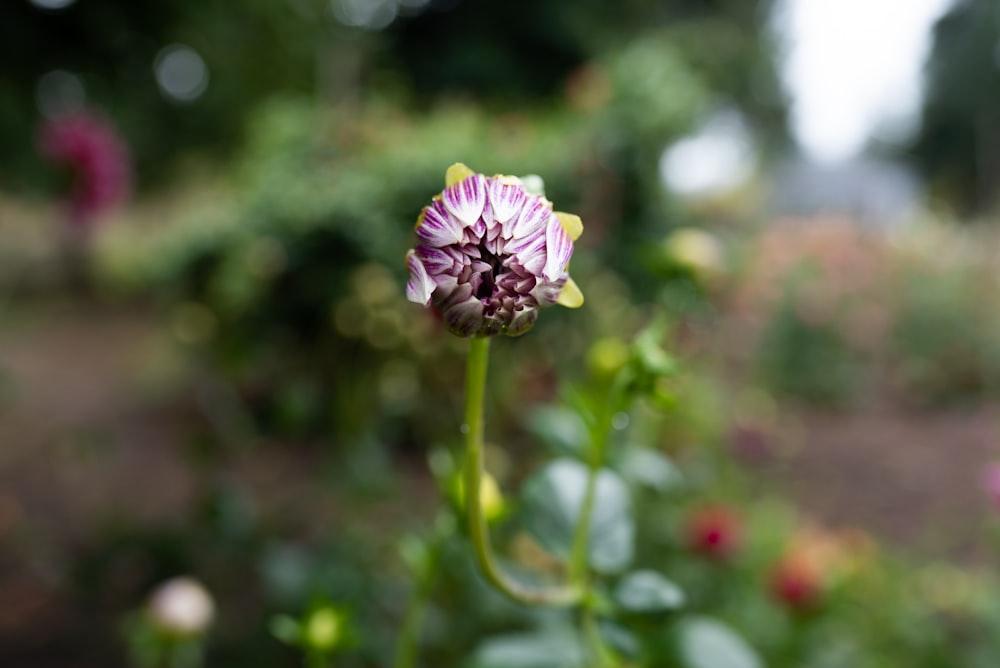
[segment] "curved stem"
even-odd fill
[[[480,498],[484,468],[483,422],[483,411],[490,339],[484,336],[470,339],[469,354],[466,381],[465,427],[466,433],[466,453],[465,470],[466,510],[470,536],[481,573],[494,588],[515,601],[529,605],[573,606],[582,600],[581,590],[576,587],[551,587],[539,588],[527,587],[508,576],[496,561],[492,551],[487,520],[484,514]]]

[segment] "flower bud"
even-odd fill
[[[520,179],[509,176],[486,177],[456,163],[446,172],[446,187],[421,214],[416,225],[417,245],[406,254],[410,277],[406,291],[409,300],[440,310],[450,331],[459,336],[520,335],[533,326],[539,310],[557,303],[569,307],[580,307],[584,298],[567,272],[574,241],[582,232],[582,224],[576,215],[554,212],[550,201],[529,191]]]
[[[719,506],[698,508],[688,516],[685,527],[685,539],[689,548],[702,556],[717,560],[725,560],[731,558],[743,545],[743,530],[741,518],[731,509]]]
[[[821,601],[825,587],[825,582],[815,563],[792,552],[781,559],[772,570],[769,579],[769,589],[772,596],[777,602],[794,612],[804,612],[815,608]]]
[[[480,501],[484,516],[491,521],[500,518],[505,510],[504,498],[496,479],[488,472],[484,472],[480,488]],[[461,506],[465,506],[465,481],[464,476],[457,476],[456,482],[458,502]]]
[[[724,266],[723,250],[718,241],[712,234],[697,228],[682,228],[675,231],[668,237],[664,247],[668,260],[686,269],[698,279],[711,279],[720,274]]]
[[[587,360],[588,366],[594,375],[600,377],[611,377],[628,362],[629,348],[620,338],[606,337],[593,343],[587,353]]]

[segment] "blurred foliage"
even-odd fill
[[[843,405],[856,397],[862,382],[863,363],[860,357],[842,337],[837,330],[826,323],[811,322],[802,318],[791,303],[785,303],[772,317],[762,334],[758,355],[761,368],[761,380],[765,386],[782,395],[820,404]]]
[[[643,382],[632,388],[643,395],[615,422],[603,488],[592,546],[605,582],[598,591],[597,634],[622,665],[730,668],[866,665],[987,668],[996,657],[1000,612],[995,603],[1000,584],[991,573],[941,563],[915,567],[884,552],[871,536],[856,528],[821,526],[796,513],[751,478],[716,439],[728,410],[712,410],[716,423],[694,431],[691,445],[675,441],[671,424],[682,414],[706,412],[696,403],[726,404],[721,397],[681,393],[672,409],[663,413]],[[218,600],[218,627],[206,639],[206,666],[300,665],[301,656],[328,657],[335,649],[337,666],[372,668],[391,665],[395,641],[418,600],[417,665],[464,665],[483,668],[585,666],[591,641],[578,634],[564,612],[515,606],[482,583],[467,545],[458,501],[432,514],[433,493],[413,497],[404,467],[386,467],[379,474],[390,496],[363,493],[375,481],[359,479],[342,454],[322,478],[323,494],[313,498],[315,516],[248,505],[238,489],[209,486],[200,510],[174,529],[113,532],[92,550],[77,577],[89,587],[83,600],[99,608],[111,592],[127,596],[176,571],[199,573]],[[596,367],[571,383],[560,383],[560,399],[536,403],[520,415],[538,439],[529,457],[494,462],[510,512],[494,520],[492,529],[507,565],[522,577],[561,578],[558,554],[567,547],[581,480],[575,471],[585,467],[588,416],[601,412],[611,378]],[[448,495],[457,473],[454,448],[444,445],[429,456],[441,496]],[[663,329],[655,343],[647,334],[625,345],[635,372],[648,372],[649,348],[670,341]],[[670,378],[704,373],[682,360],[669,368]],[[334,645],[331,633],[342,628],[348,619],[352,642]],[[347,522],[349,517],[396,517],[388,523]],[[320,635],[310,640],[304,633],[320,619]],[[404,507],[402,515],[386,515],[386,503]]]
[[[421,109],[444,95],[473,98],[502,113],[557,97],[570,75],[582,65],[626,45],[637,36],[659,29],[723,104],[741,108],[770,139],[781,139],[785,103],[778,91],[769,36],[764,29],[771,1],[750,3],[730,0],[708,2],[635,0],[612,7],[600,2],[564,3],[553,1],[480,2],[380,0],[295,0],[242,2],[237,12],[227,2],[171,2],[138,5],[122,0],[72,3],[62,9],[44,9],[27,2],[5,3],[0,10],[0,141],[6,149],[0,161],[0,181],[26,188],[46,177],[31,148],[38,117],[39,83],[44,74],[60,70],[80,79],[86,105],[105,109],[120,128],[137,158],[140,186],[161,185],[165,177],[192,169],[191,155],[230,151],[251,134],[245,123],[269,97],[304,94],[319,102],[349,105],[376,92],[391,93]],[[191,47],[204,61],[210,78],[204,94],[192,100],[178,100],[160,92],[153,72],[156,56],[172,43]],[[647,83],[688,96],[684,80],[658,78]],[[39,55],[35,46],[42,41],[48,46]],[[644,120],[657,117],[645,108]]]
[[[189,363],[174,389],[193,396],[199,428],[185,454],[195,488],[190,506],[153,525],[120,509],[44,567],[94,633],[80,645],[101,666],[116,660],[105,644],[106,619],[124,619],[125,644],[144,657],[151,638],[126,612],[158,583],[179,573],[197,574],[217,600],[218,623],[204,639],[204,662],[214,666],[287,666],[334,661],[346,668],[387,667],[399,635],[411,634],[422,664],[478,668],[579,667],[595,643],[629,666],[704,668],[827,666],[993,667],[1000,647],[1000,584],[990,572],[899,562],[860,529],[824,527],[800,516],[744,471],[732,454],[766,460],[777,410],[767,394],[755,393],[754,412],[736,406],[731,385],[762,383],[785,398],[843,405],[881,391],[923,405],[990,398],[1000,385],[1000,320],[989,300],[998,286],[996,238],[942,228],[913,229],[895,238],[861,232],[844,221],[776,224],[749,238],[692,228],[662,187],[657,165],[663,149],[716,107],[739,107],[766,143],[780,140],[783,113],[763,24],[772,3],[737,0],[601,3],[296,0],[242,4],[174,2],[140,5],[80,1],[60,11],[7,3],[0,12],[0,173],[5,185],[32,188],[46,179],[31,155],[37,79],[62,68],[82,77],[90,104],[107,108],[132,143],[145,184],[163,185],[164,200],[141,200],[100,232],[91,249],[98,296],[124,308],[151,303]],[[442,185],[444,167],[458,160],[486,173],[541,174],[557,207],[581,214],[587,227],[572,264],[588,304],[577,313],[548,312],[527,342],[499,340],[493,352],[488,461],[500,510],[491,516],[496,542],[509,566],[526,579],[561,579],[586,474],[586,444],[597,415],[607,413],[612,429],[589,549],[596,580],[593,627],[584,635],[563,612],[516,607],[482,584],[458,514],[466,498],[456,480],[463,348],[431,314],[404,300],[402,260],[417,212]],[[60,258],[41,240],[53,211],[0,199],[0,230],[18,246],[1,248],[0,281],[11,298],[62,290]],[[185,105],[162,97],[150,66],[165,44],[187,43],[205,58],[212,80],[204,96]],[[234,470],[241,457],[258,458],[271,487],[257,491]],[[231,167],[217,176],[187,160],[192,153],[229,152]],[[609,388],[618,373],[629,373],[629,405],[608,407]],[[941,25],[939,44],[953,22],[982,6],[966,1]],[[284,456],[298,463],[292,478],[269,477]],[[388,23],[381,31],[346,27],[344,18]],[[36,59],[25,59],[44,34],[48,48]],[[163,176],[188,171],[174,186]],[[31,558],[35,544],[14,546]]]
[[[639,244],[662,237],[670,225],[652,154],[638,162],[632,147],[660,145],[690,127],[708,95],[690,70],[664,40],[641,41],[595,65],[593,79],[576,87],[577,96],[609,89],[609,96],[585,113],[571,104],[545,111],[494,117],[465,104],[444,105],[414,116],[379,98],[365,102],[363,111],[319,108],[303,100],[272,101],[255,117],[249,145],[235,166],[233,178],[212,185],[181,211],[153,225],[128,218],[104,231],[97,247],[97,266],[111,288],[157,293],[169,304],[178,338],[205,348],[250,402],[265,401],[258,414],[288,413],[276,405],[294,396],[302,433],[324,430],[329,403],[359,402],[351,411],[335,411],[341,418],[364,415],[378,393],[380,373],[361,373],[375,366],[407,375],[413,388],[454,387],[455,375],[442,372],[448,365],[420,363],[421,376],[407,360],[415,352],[427,362],[453,348],[443,339],[428,335],[441,327],[424,313],[407,319],[401,291],[404,251],[412,242],[412,221],[431,195],[441,189],[443,166],[462,160],[487,173],[544,174],[547,195],[563,209],[583,214],[590,244],[602,247],[605,263],[632,278],[634,295],[654,295],[657,286],[642,279],[644,270],[631,261]],[[633,126],[622,122],[623,100],[637,98],[655,121]],[[653,69],[653,77],[637,76],[636,69],[618,64],[637,58]],[[346,388],[336,382],[351,368],[364,380]],[[627,187],[623,182],[649,171],[641,186]],[[358,425],[337,424],[335,433],[356,433]],[[412,409],[413,389],[399,407],[402,414]],[[602,144],[613,131],[621,146]],[[400,387],[395,379],[382,385]]]
[[[996,269],[997,238],[987,230],[960,230],[944,224],[927,224],[897,233],[894,238],[860,230],[847,221],[834,219],[772,226],[747,246],[747,259],[729,293],[741,325],[752,333],[741,348],[765,386],[783,395],[821,404],[848,405],[880,396],[919,405],[980,401],[995,397],[1000,377],[1000,315],[986,297],[1000,278]]]
[[[963,215],[988,212],[998,204],[994,185],[1000,177],[1000,96],[997,84],[1000,79],[1000,57],[996,48],[1000,38],[1000,7],[992,0],[961,0],[936,24],[932,51],[927,68],[927,84],[920,130],[912,151],[929,178],[932,192],[954,206]]]
[[[975,401],[997,396],[1000,380],[1000,315],[986,296],[993,292],[1000,281],[996,266],[996,239],[986,230],[957,231],[931,228],[915,234],[901,250],[895,279],[898,293],[898,302],[889,345],[895,364],[896,381],[912,401],[924,405]]]

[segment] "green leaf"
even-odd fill
[[[301,642],[302,632],[299,622],[287,615],[277,615],[271,619],[269,625],[272,635],[282,642],[291,645],[297,645]]]
[[[550,448],[553,452],[577,456],[581,456],[589,442],[590,437],[587,426],[578,413],[568,408],[552,406],[541,406],[532,411],[528,421],[528,428]]]
[[[569,557],[587,486],[588,468],[577,460],[559,459],[550,463],[531,477],[524,487],[525,526],[546,549],[558,556]],[[591,517],[588,553],[591,567],[598,572],[611,573],[619,572],[628,566],[633,557],[635,528],[628,487],[619,475],[607,469],[598,471]]]
[[[620,608],[629,612],[644,613],[653,613],[679,609],[684,604],[685,598],[684,594],[680,587],[657,572],[649,570],[641,570],[630,573],[621,580],[615,590],[614,597]]]
[[[659,492],[665,492],[677,487],[683,482],[683,476],[670,459],[655,449],[643,446],[629,447],[623,454],[620,464],[620,469],[624,477],[630,482],[640,484]]]
[[[705,617],[691,617],[682,622],[680,628],[679,645],[680,655],[684,668],[763,668],[763,663],[754,650],[739,636],[725,625],[713,619]]]
[[[599,633],[601,637],[608,646],[624,657],[635,659],[642,653],[642,644],[638,637],[630,630],[622,626],[606,620],[602,620],[598,622]]]
[[[546,633],[523,633],[511,634],[488,639],[477,647],[469,668],[578,668],[586,662],[579,640],[571,633],[560,631]]]

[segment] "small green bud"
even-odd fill
[[[588,367],[595,376],[602,377],[612,377],[628,360],[629,352],[626,344],[618,338],[608,337],[599,340],[592,344],[587,353],[587,359]]]
[[[491,522],[501,517],[505,511],[505,504],[503,496],[496,479],[489,472],[484,472],[480,488],[480,501],[485,518]],[[459,505],[465,507],[465,478],[460,476],[455,479],[457,480],[456,488]]]

